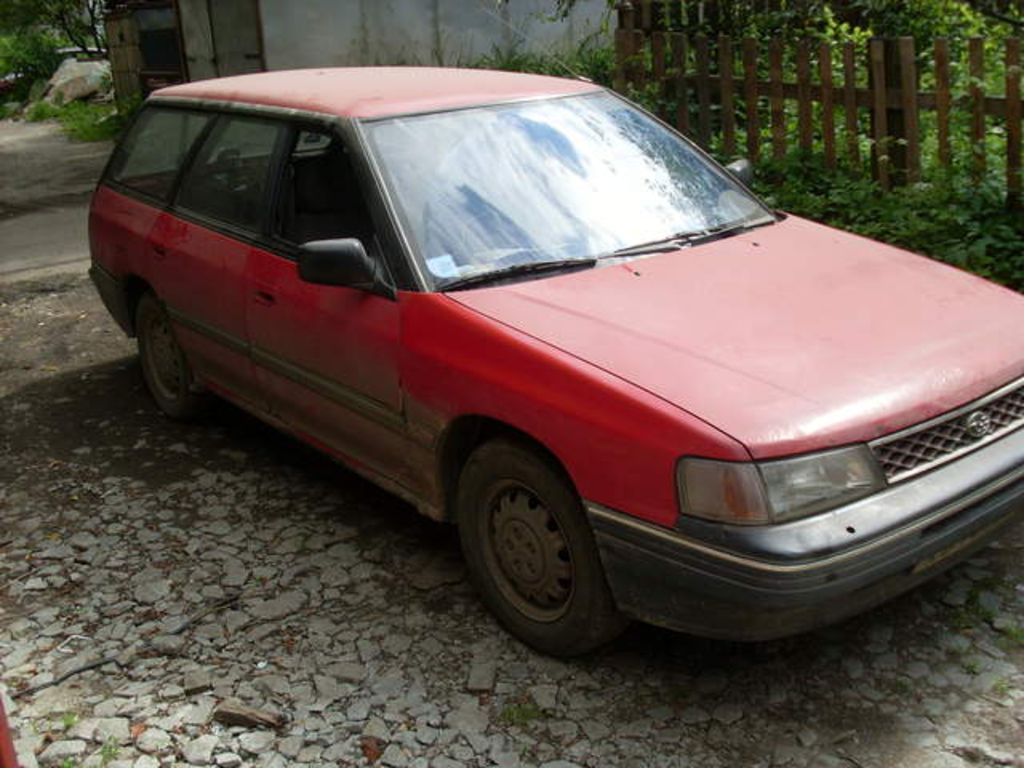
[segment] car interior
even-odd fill
[[[360,192],[350,161],[340,141],[327,134],[303,131],[298,134],[294,148],[287,165],[278,215],[278,231],[283,239],[296,244],[319,240],[353,237],[362,240],[365,247],[370,248],[372,239],[372,227],[368,210]]]

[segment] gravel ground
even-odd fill
[[[834,628],[782,642],[750,645],[705,641],[640,625],[590,658],[566,662],[537,655],[502,632],[466,584],[453,530],[421,519],[405,504],[228,405],[216,405],[200,424],[180,425],[163,418],[147,399],[130,342],[114,327],[83,277],[0,285],[0,678],[22,765],[152,767],[177,765],[547,766],[901,766],[1024,765],[1024,531],[1019,528],[975,559],[888,606]],[[264,725],[236,725],[229,716],[240,704],[258,711]],[[99,666],[28,694],[93,661]]]

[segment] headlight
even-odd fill
[[[739,524],[771,524],[808,516],[861,498],[885,487],[884,478],[866,445],[846,448],[788,459],[751,463],[734,463],[692,458],[683,459],[679,464],[677,474],[681,509],[684,514],[720,522]]]

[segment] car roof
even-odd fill
[[[598,86],[586,81],[490,70],[418,67],[359,67],[277,71],[198,81],[160,89],[150,97],[158,100],[163,98],[209,100],[322,113],[348,117],[373,118],[404,114],[438,111],[535,98],[552,97],[599,90]]]

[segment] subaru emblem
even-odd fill
[[[974,411],[965,418],[963,424],[968,434],[975,439],[979,439],[985,437],[993,431],[993,427],[990,416],[985,411]]]

